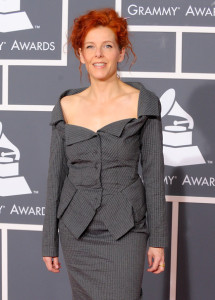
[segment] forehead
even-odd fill
[[[87,34],[84,40],[85,44],[87,42],[94,42],[111,41],[116,41],[116,36],[112,29],[111,29],[107,27],[101,26],[97,26],[99,27],[92,28]]]

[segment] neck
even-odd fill
[[[104,103],[115,97],[120,93],[122,85],[122,83],[115,75],[114,79],[113,77],[108,79],[104,81],[100,80],[91,79],[91,84],[89,88],[89,94],[90,98],[95,100],[96,101],[102,102]]]

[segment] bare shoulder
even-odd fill
[[[78,97],[79,97],[78,94],[73,94],[75,95],[69,95],[65,96],[60,99],[61,105],[63,107],[73,104],[77,101]]]
[[[82,91],[82,92],[70,95],[67,95],[61,98],[60,101],[61,106],[64,118],[67,123],[71,120],[76,113],[77,110],[82,99],[85,98],[86,92],[86,90]]]
[[[130,85],[123,82],[123,83],[122,85],[124,90],[126,94],[130,94],[132,96],[137,97],[139,95],[140,91],[140,90]]]
[[[87,93],[88,88],[84,90],[79,93],[71,94],[72,95],[67,95],[61,98],[60,101],[62,106],[72,105],[76,105],[74,104],[81,99],[85,98],[85,96]]]
[[[140,94],[140,90],[130,85],[123,82],[122,87],[124,96],[123,99],[123,105],[125,108],[128,115],[132,115],[136,118],[137,118],[139,96]]]

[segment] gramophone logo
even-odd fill
[[[25,11],[21,11],[21,3],[20,5],[21,0],[0,0],[0,32],[8,32],[32,29],[33,27]]]
[[[0,121],[0,178],[0,196],[12,196],[17,195],[28,194],[32,193],[24,177],[19,175],[19,168],[20,152],[17,147],[10,142],[2,131],[2,124]]]
[[[164,116],[168,118],[173,125],[164,126],[163,131],[163,147],[164,159],[165,165],[174,166],[180,166],[191,165],[204,164],[206,163],[199,149],[196,145],[192,145],[192,136],[194,125],[193,118],[189,114],[185,112],[175,99],[175,89],[169,89],[162,95],[160,99],[162,107],[161,115],[162,119]]]

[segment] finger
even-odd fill
[[[52,257],[43,257],[43,259],[45,263],[48,270],[51,271],[52,269]]]
[[[43,259],[46,265],[47,269],[51,272],[57,273],[60,272],[57,268],[56,270],[53,264],[52,257],[44,257]]]
[[[150,268],[152,264],[152,256],[149,252],[148,255],[148,264]]]
[[[164,272],[165,268],[166,267],[164,267],[160,265],[159,264],[157,271],[152,272],[155,274],[158,274],[162,272]]]
[[[152,272],[157,271],[159,263],[159,261],[156,257],[156,260],[155,258],[151,267],[147,269],[147,271]]]
[[[53,260],[53,267],[56,269],[60,269],[60,265],[58,257],[54,257]]]
[[[153,271],[154,274],[158,274],[164,271],[165,269],[165,261],[163,260],[158,260],[159,262],[157,270]]]
[[[60,272],[59,268],[58,264],[59,266],[58,257],[53,257],[52,260],[52,268],[51,272],[57,273]]]

